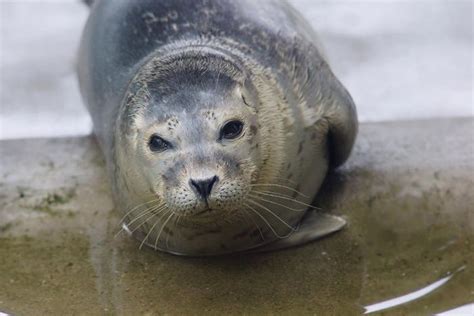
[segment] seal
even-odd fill
[[[148,0],[132,1],[118,0],[114,1],[95,1],[82,36],[79,53],[78,74],[81,93],[92,117],[95,132],[105,156],[111,180],[116,207],[124,213],[122,228],[140,240],[140,248],[144,245],[170,253],[191,256],[214,255],[243,251],[263,251],[298,245],[339,230],[345,225],[343,219],[315,210],[311,204],[329,169],[339,166],[348,158],[357,133],[357,114],[351,97],[334,75],[318,49],[314,31],[298,12],[284,1],[222,0]]]

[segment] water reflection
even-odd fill
[[[460,315],[470,316],[474,315],[474,303],[470,303],[472,304],[468,304],[449,310],[435,315],[440,316],[462,316]]]
[[[368,314],[380,311],[411,302],[424,296],[434,291],[445,284],[447,282],[457,273],[465,269],[465,266],[461,267],[453,274],[451,274],[425,287],[405,295],[374,304],[365,307],[365,313],[363,314]]]

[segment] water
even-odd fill
[[[197,314],[322,314],[347,315],[368,313],[390,315],[427,315],[462,308],[470,313],[474,299],[474,217],[473,143],[465,136],[472,130],[474,121],[465,119],[363,125],[354,154],[344,168],[329,176],[317,200],[317,205],[328,211],[345,216],[349,224],[342,232],[302,247],[271,253],[209,258],[183,258],[138,248],[139,243],[124,235],[113,237],[119,229],[119,215],[113,209],[101,157],[94,142],[88,138],[46,140],[4,141],[0,145],[2,158],[0,209],[0,311],[15,314]]]

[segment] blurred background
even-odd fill
[[[474,115],[473,96],[473,2],[468,0],[428,0],[364,1],[342,0],[335,1],[289,0],[310,22],[317,32],[334,71],[351,93],[357,105],[361,122],[425,119],[437,117],[462,117]],[[38,1],[0,0],[0,139],[40,137],[56,137],[88,134],[91,130],[91,122],[79,94],[75,73],[76,53],[81,32],[88,15],[88,8],[78,0]]]

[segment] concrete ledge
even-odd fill
[[[92,138],[32,139],[0,142],[0,310],[17,314],[61,314],[146,313],[193,314],[198,312],[215,314],[270,313],[307,314],[351,314],[363,311],[364,306],[417,290],[460,268],[448,283],[430,295],[392,310],[399,314],[435,313],[474,301],[474,226],[474,141],[474,119],[451,119],[362,125],[355,151],[347,164],[329,176],[316,202],[323,210],[345,215],[350,224],[343,232],[303,247],[267,254],[200,259],[184,259],[147,250],[139,251],[136,241],[124,236],[113,237],[118,230],[119,215],[114,212],[101,154]]]

